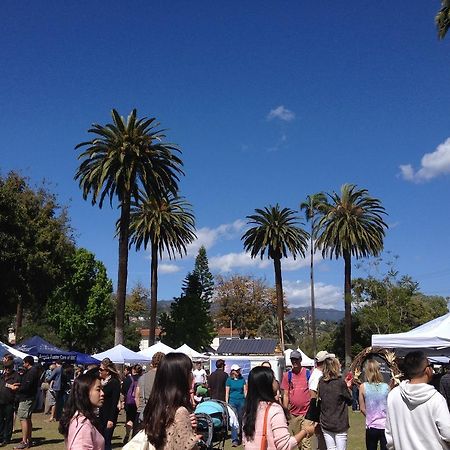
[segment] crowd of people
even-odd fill
[[[197,431],[197,421],[193,410],[199,402],[209,399],[225,401],[235,413],[238,425],[231,427],[232,446],[236,447],[242,443],[246,450],[287,450],[296,448],[306,450],[346,450],[349,425],[349,406],[354,405],[356,384],[359,410],[365,417],[366,450],[441,450],[450,448],[450,373],[440,379],[440,392],[432,385],[433,367],[423,352],[411,352],[403,359],[404,380],[396,387],[385,382],[376,359],[368,359],[364,365],[364,382],[359,384],[350,376],[343,377],[340,363],[334,354],[324,351],[317,353],[313,370],[303,367],[301,352],[291,351],[291,368],[284,372],[279,384],[268,360],[252,369],[246,381],[238,364],[231,365],[229,375],[225,370],[225,360],[216,360],[216,370],[209,375],[199,362],[194,365],[189,357],[181,353],[155,353],[148,371],[138,364],[124,368],[122,375],[111,360],[104,358],[99,366],[75,367],[57,361],[44,370],[29,356],[25,357],[20,372],[15,370],[13,356],[7,353],[3,358],[3,370],[0,377],[0,446],[6,446],[11,440],[15,415],[21,424],[22,440],[14,448],[20,449],[32,447],[32,414],[40,394],[50,421],[59,421],[59,428],[68,450],[110,450],[120,410],[125,411],[125,447],[129,439],[142,439],[160,450],[196,450],[202,437]]]

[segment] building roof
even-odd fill
[[[271,355],[275,353],[275,349],[277,345],[277,341],[274,339],[226,339],[221,342],[217,350],[218,354],[250,355]]]
[[[143,338],[148,338],[149,336],[149,331],[151,331],[147,328],[141,328],[139,331],[142,339]],[[155,332],[155,336],[160,337],[161,335],[161,331],[162,331],[160,327],[156,327]]]

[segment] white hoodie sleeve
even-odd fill
[[[389,415],[389,408],[387,408],[386,413],[385,433],[386,441],[386,446],[387,450],[394,450],[394,446],[392,434],[391,425]],[[388,396],[388,400],[389,402],[389,398]]]
[[[440,399],[436,403],[436,425],[438,429],[440,435],[443,440],[450,443],[450,414],[448,408],[447,403],[444,397],[440,393],[436,393],[436,397]]]

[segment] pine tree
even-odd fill
[[[201,286],[201,293],[200,295],[202,299],[209,302],[213,296],[214,282],[214,278],[209,269],[208,259],[206,254],[206,250],[204,246],[201,246],[196,257],[194,269],[193,273],[198,277],[198,280]]]
[[[198,351],[204,347],[210,345],[215,334],[214,326],[210,312],[210,303],[202,298],[203,288],[196,273],[189,273],[186,277],[183,283],[182,293],[179,298],[175,298],[170,308],[170,315],[165,313],[161,315],[160,324],[164,334],[163,342],[173,347],[178,347],[185,344]]]

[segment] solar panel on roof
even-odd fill
[[[217,350],[217,353],[222,354],[232,354],[239,355],[237,354],[247,355],[251,354],[268,355],[274,354],[277,345],[277,341],[273,339],[232,339],[228,340],[225,340],[221,342]]]

